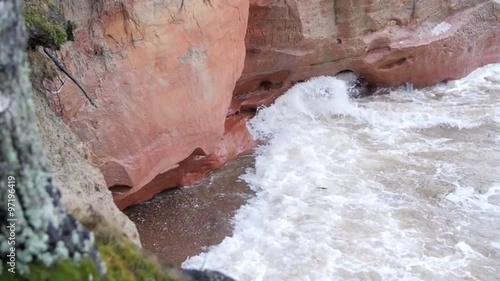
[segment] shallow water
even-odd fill
[[[231,219],[239,208],[254,194],[248,189],[247,185],[238,178],[248,167],[253,166],[254,157],[250,155],[244,155],[230,162],[223,168],[210,174],[204,181],[195,185],[174,189],[167,190],[158,194],[151,200],[130,207],[123,211],[135,224],[139,232],[143,248],[150,252],[154,253],[160,262],[178,266],[190,256],[198,254],[208,246],[220,243],[226,236],[231,234],[232,230]]]
[[[388,94],[350,101],[345,83],[331,77],[319,77],[295,86],[268,108],[261,110],[249,125],[255,138],[267,140],[267,144],[257,148],[255,167],[242,177],[257,194],[235,216],[234,234],[209,250],[184,262],[184,267],[216,269],[242,280],[500,280],[500,65],[490,65],[476,71],[464,79],[422,90],[398,89]]]

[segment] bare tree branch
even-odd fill
[[[44,51],[59,69],[67,75],[80,89],[84,94],[87,99],[90,103],[92,105],[97,108],[97,104],[90,97],[86,91],[81,84],[81,83],[78,82],[76,78],[74,78],[72,74],[60,63],[54,55],[50,53],[48,49],[44,47],[43,49]]]

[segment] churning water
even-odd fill
[[[490,65],[476,71],[464,79],[422,90],[397,89],[388,94],[350,101],[345,83],[331,77],[321,77],[296,85],[270,107],[261,110],[249,125],[255,138],[268,141],[257,149],[255,169],[242,176],[257,195],[237,212],[233,235],[207,252],[187,260],[183,267],[209,268],[222,271],[240,280],[316,280],[500,280],[500,65]]]

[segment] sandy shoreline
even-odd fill
[[[232,219],[235,213],[253,194],[246,184],[237,178],[248,168],[253,167],[254,155],[245,155],[229,163],[221,169],[213,173],[202,183],[195,185],[176,189],[168,190],[157,195],[152,200],[127,208],[124,212],[136,225],[139,232],[143,247],[148,251],[156,254],[161,262],[170,264],[179,265],[190,256],[198,255],[208,246],[215,245],[221,242],[224,238],[232,233]]]

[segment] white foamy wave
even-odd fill
[[[500,224],[500,176],[496,170],[500,163],[498,112],[500,105],[499,85],[492,78],[499,73],[500,67],[496,65],[481,69],[462,80],[422,90],[397,89],[389,95],[372,97],[355,101],[349,100],[345,83],[331,77],[320,77],[295,86],[271,106],[261,110],[249,124],[253,137],[268,141],[256,150],[255,168],[242,177],[257,194],[239,210],[235,217],[234,234],[205,253],[187,260],[182,266],[217,269],[241,280],[491,280],[500,275]]]
[[[446,196],[446,199],[470,210],[489,211],[495,212],[500,218],[500,184],[488,189],[486,193],[481,193],[471,187],[461,187],[457,188],[454,192]]]
[[[332,77],[323,77],[311,78],[308,82],[297,84],[287,91],[286,95],[279,97],[271,107],[261,109],[256,117],[249,122],[249,126],[256,137],[260,139],[264,138],[268,138],[274,135],[290,124],[290,120],[297,120],[301,118],[315,119],[328,117],[334,115],[345,115],[356,114],[357,109],[351,102],[350,104],[345,82]]]

